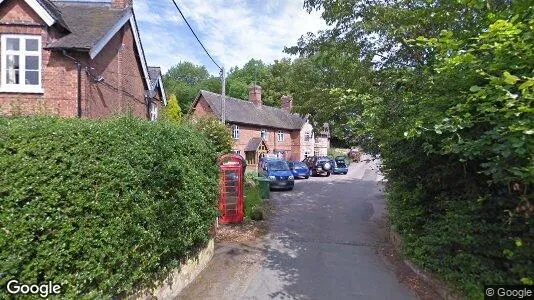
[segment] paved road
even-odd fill
[[[329,177],[319,177],[297,181],[293,191],[272,193],[272,199],[276,207],[276,212],[269,222],[270,229],[262,244],[255,247],[243,246],[228,246],[220,248],[213,264],[223,264],[218,267],[207,268],[206,272],[210,272],[187,289],[182,298],[187,299],[201,298],[226,299],[414,299],[411,291],[399,282],[394,274],[377,253],[378,247],[387,247],[380,224],[384,219],[385,207],[378,181],[382,178],[375,170],[376,166],[372,161],[350,165],[349,175],[333,175]],[[229,267],[227,276],[222,270],[225,266]]]

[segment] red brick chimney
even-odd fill
[[[134,6],[133,5],[133,0],[112,0],[112,7],[114,8],[123,9]]]
[[[290,113],[292,111],[293,105],[293,98],[290,96],[282,96],[281,99],[281,108],[285,111]]]
[[[249,86],[249,100],[255,104],[255,105],[260,106],[262,105],[262,98],[261,94],[262,90],[261,86],[254,84],[253,84]]]

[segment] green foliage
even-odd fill
[[[261,208],[262,203],[262,199],[260,197],[260,193],[259,186],[255,185],[246,184],[245,187],[245,215],[247,219],[251,220],[255,220],[253,217],[254,214],[257,214],[256,211]]]
[[[15,278],[22,282],[33,283],[50,281],[63,284],[61,298],[108,298],[131,291],[138,286],[150,286],[158,276],[164,276],[210,239],[209,231],[217,215],[218,169],[215,163],[216,155],[211,144],[196,130],[188,126],[165,122],[148,122],[134,118],[124,118],[105,120],[62,119],[50,117],[28,118],[0,118],[0,244],[0,285],[4,286],[9,279]]]
[[[181,123],[183,116],[182,111],[179,105],[176,96],[177,95],[171,94],[168,100],[167,105],[163,110],[163,112],[162,116],[166,119],[173,122],[177,123]]]
[[[286,51],[303,55],[319,70],[335,75],[332,81],[325,80],[317,84],[328,92],[328,102],[312,97],[299,104],[299,108],[329,121],[335,137],[343,137],[347,144],[359,144],[368,152],[381,155],[384,171],[389,183],[387,192],[390,224],[405,237],[405,254],[419,264],[454,284],[470,298],[482,298],[483,284],[517,284],[533,282],[534,230],[531,220],[533,212],[534,154],[534,74],[532,68],[534,60],[534,8],[529,1],[364,1],[306,0],[305,5],[309,10],[322,9],[324,18],[332,27],[316,36],[311,34]]]
[[[188,111],[200,90],[203,89],[214,92],[220,93],[221,89],[220,80],[216,77],[210,75],[205,67],[196,65],[190,62],[181,62],[170,68],[168,71],[163,77],[165,88],[168,93],[176,95],[180,101],[179,105],[183,110]]]
[[[198,130],[211,142],[211,146],[218,155],[229,153],[232,148],[234,142],[231,136],[230,129],[225,126],[219,119],[212,117],[202,117],[198,118],[190,118],[187,122]]]

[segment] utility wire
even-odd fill
[[[208,56],[217,67],[222,71],[222,69],[215,61],[208,51],[204,46],[192,28],[186,18],[177,4],[175,0],[172,0],[172,1],[190,30],[193,34],[198,42],[201,46]]]

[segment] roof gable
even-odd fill
[[[293,130],[300,130],[305,122],[305,119],[296,114],[289,113],[280,108],[272,107],[264,105],[258,106],[251,102],[230,97],[226,97],[225,110],[226,121],[230,123],[239,123],[265,127]],[[202,89],[192,107],[196,106],[200,97],[203,97],[216,115],[217,117],[221,117],[222,95],[203,90]]]
[[[89,5],[74,2],[62,3],[57,2],[56,4],[51,3],[60,13],[70,29],[70,33],[48,45],[47,49],[56,50],[62,50],[66,49],[71,50],[88,52],[91,59],[95,58],[104,48],[110,41],[126,24],[130,25],[134,38],[135,48],[138,55],[147,87],[150,87],[150,80],[147,65],[136,22],[135,14],[132,8],[120,9],[113,8],[108,5]],[[41,1],[49,1],[47,0],[38,0]]]
[[[161,72],[161,68],[157,67],[148,67],[148,71],[150,80],[149,90],[154,90],[159,87],[162,97],[163,102],[166,107],[167,103],[167,100],[163,84]]]
[[[46,0],[22,0],[49,26],[51,26],[55,24],[61,16],[56,16],[53,11],[52,12],[48,4],[52,4]],[[4,0],[0,0],[0,5],[6,1]]]

